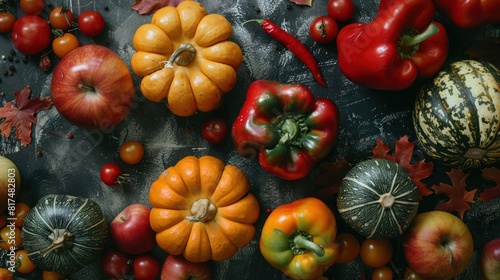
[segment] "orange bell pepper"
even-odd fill
[[[327,205],[317,198],[310,197],[297,200],[291,203],[282,205],[273,210],[265,222],[260,239],[260,250],[264,258],[274,267],[280,270],[292,279],[321,279],[324,272],[337,261],[340,253],[339,248],[339,244],[334,242],[337,231],[337,226],[335,217],[330,209]]]

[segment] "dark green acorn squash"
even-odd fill
[[[66,275],[71,274],[78,271],[87,265],[97,260],[108,238],[108,229],[101,207],[91,199],[64,195],[47,195],[39,200],[37,204],[27,213],[22,230],[23,245],[26,250],[31,261],[40,268],[44,270],[54,271]]]
[[[452,167],[463,169],[481,167],[500,160],[500,74],[499,69],[489,63],[470,60],[463,60],[452,63],[448,68],[443,70],[430,82],[423,86],[416,98],[413,114],[413,124],[418,139],[423,150],[434,159]]]
[[[341,183],[337,198],[337,208],[343,220],[360,234],[366,238],[383,239],[396,237],[402,234],[410,224],[417,213],[419,204],[417,187],[404,169],[397,163],[384,159],[370,159],[358,163],[346,174]]]

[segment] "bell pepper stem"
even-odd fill
[[[301,249],[307,249],[305,250],[311,251],[318,256],[322,257],[325,253],[323,248],[312,241],[310,240],[306,237],[300,234],[297,234],[293,239],[294,246]]]
[[[298,130],[297,123],[294,121],[290,119],[286,119],[282,127],[283,134],[280,140],[280,144],[286,145],[287,144],[297,136]]]
[[[403,48],[408,48],[417,45],[437,33],[439,30],[438,26],[433,23],[431,23],[424,32],[421,33],[414,36],[410,35],[403,35],[401,38],[400,42],[400,46]]]

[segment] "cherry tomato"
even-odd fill
[[[134,275],[137,280],[154,280],[157,276],[160,271],[160,266],[158,260],[153,256],[148,254],[144,254],[136,257],[133,262],[133,267]]]
[[[0,230],[0,238],[1,236],[0,247],[3,249],[8,251],[9,250],[15,249],[22,245],[22,233],[21,231],[18,227],[6,226]]]
[[[415,273],[411,268],[407,268],[405,271],[403,280],[423,280],[425,279]]]
[[[49,22],[52,27],[56,29],[66,30],[70,28],[74,19],[74,15],[73,13],[68,7],[64,6],[60,6],[55,8],[50,12],[49,18]]]
[[[101,168],[100,175],[101,180],[107,185],[109,186],[113,186],[120,183],[120,177],[123,173],[123,169],[117,164],[113,163],[110,163],[106,164]]]
[[[28,274],[32,272],[36,269],[36,266],[32,263],[27,254],[26,250],[22,249],[15,251],[15,256],[17,263],[18,261],[18,265],[16,268],[17,272],[24,274]]]
[[[354,235],[347,233],[339,233],[336,238],[336,242],[340,244],[340,249],[339,247],[340,253],[339,257],[337,260],[338,263],[346,264],[356,259],[359,254],[360,250],[360,245],[358,240]]]
[[[52,48],[55,54],[60,58],[62,58],[75,49],[80,45],[77,37],[74,35],[70,33],[65,33],[61,36],[56,38],[52,41]]]
[[[387,266],[383,266],[375,269],[374,270],[372,274],[372,280],[392,280],[393,278],[393,272],[391,268]]]
[[[16,20],[15,16],[11,13],[7,12],[0,12],[0,33],[7,33],[12,31],[14,24]]]
[[[81,31],[84,35],[92,37],[101,34],[105,26],[105,22],[103,16],[97,11],[90,10],[82,13],[78,16],[78,25]]]
[[[13,27],[11,37],[15,47],[22,53],[29,55],[33,55],[38,53],[42,51],[47,47],[48,47],[51,41],[51,30],[49,24],[42,18],[38,16],[34,15],[27,15],[21,17],[17,19]]]
[[[28,15],[35,15],[39,13],[44,9],[45,5],[45,1],[43,0],[21,0],[20,2],[20,6],[23,12]]]
[[[131,164],[135,164],[139,163],[142,159],[144,155],[144,148],[142,144],[138,141],[131,140],[124,142],[121,146],[119,152],[120,158],[126,163]]]
[[[392,258],[393,253],[393,249],[392,245],[388,239],[366,239],[361,243],[360,254],[361,260],[367,265],[375,268],[384,266],[389,263]]]
[[[14,212],[16,220],[15,221],[15,226],[18,227],[22,227],[24,223],[24,220],[26,216],[30,209],[31,209],[29,205],[23,202],[17,202],[15,205],[15,210]]]
[[[328,4],[327,5],[327,13],[333,18],[337,21],[346,21],[352,18],[354,14],[355,10],[355,6],[353,2],[353,0],[329,0]]]
[[[333,41],[336,39],[339,30],[337,22],[330,16],[319,16],[312,21],[310,25],[310,34],[313,39],[314,40],[319,43],[328,43]]]
[[[124,253],[114,249],[109,249],[104,252],[101,261],[101,266],[102,270],[106,276],[112,279],[122,279],[129,273],[131,269],[131,265],[128,258]]]
[[[0,279],[5,280],[14,280],[14,276],[13,275],[7,268],[1,267],[0,270]]]
[[[202,124],[201,128],[201,132],[204,139],[210,143],[215,144],[222,142],[225,138],[228,132],[228,126],[226,122],[223,118],[217,117],[210,117]]]
[[[64,280],[68,278],[66,276],[53,271],[43,271],[42,274],[42,279],[45,280]]]

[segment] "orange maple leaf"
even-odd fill
[[[434,168],[433,162],[426,162],[422,160],[413,165],[411,162],[414,148],[414,144],[408,140],[408,136],[405,135],[398,140],[395,145],[394,152],[391,156],[390,152],[392,150],[388,145],[383,143],[380,139],[377,139],[376,146],[372,148],[373,155],[372,158],[383,158],[397,163],[403,167],[417,186],[419,194],[419,199],[433,193],[422,180],[432,175]]]
[[[38,111],[50,108],[52,104],[51,100],[48,98],[41,99],[39,96],[30,100],[29,98],[31,90],[27,85],[20,93],[17,89],[14,93],[15,101],[10,101],[5,104],[4,107],[0,108],[0,120],[5,119],[0,125],[1,135],[8,138],[14,127],[16,139],[20,140],[22,145],[26,147],[31,141],[32,124],[36,122],[36,117],[34,116]]]
[[[496,167],[492,167],[490,168],[486,168],[482,170],[482,174],[484,179],[494,182],[497,185],[493,186],[495,187],[487,188],[479,195],[478,200],[480,200],[484,202],[488,202],[490,200],[499,196],[500,196],[500,169],[494,168]]]
[[[452,186],[442,182],[437,185],[432,186],[432,188],[437,195],[443,194],[449,197],[448,201],[440,202],[436,205],[435,209],[438,210],[449,212],[457,211],[462,219],[465,212],[470,209],[470,204],[475,202],[474,198],[477,191],[477,189],[470,191],[465,190],[467,186],[466,182],[466,178],[470,175],[465,173],[460,169],[451,169],[451,172],[446,172],[448,176],[451,180]]]

